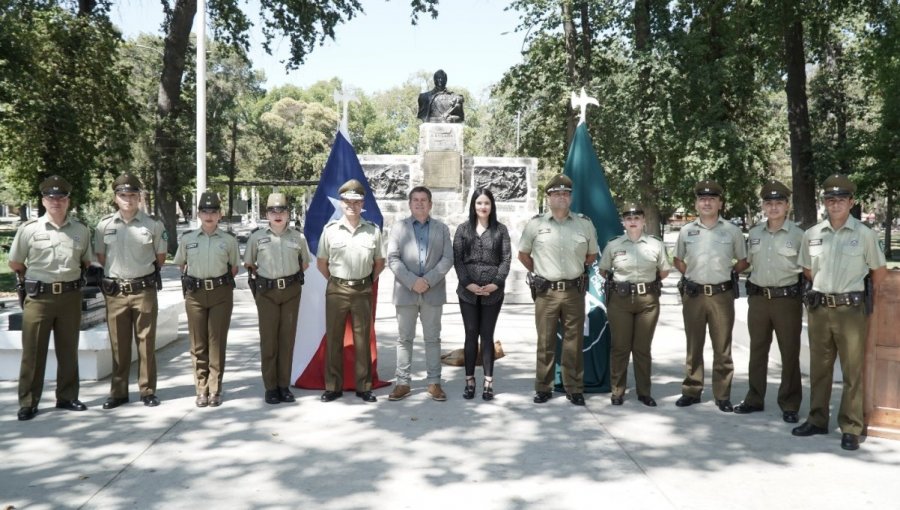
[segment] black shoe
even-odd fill
[[[87,410],[87,406],[77,399],[72,400],[57,400],[56,404],[56,408],[64,409],[74,411],[83,411]]]
[[[38,413],[38,409],[37,405],[32,407],[23,407],[18,410],[17,416],[19,421],[25,421],[33,419]]]
[[[552,398],[552,392],[545,392],[539,391],[535,393],[535,394],[533,399],[534,403],[539,403],[537,404],[545,403]]]
[[[286,387],[278,387],[279,401],[289,403],[295,402],[295,397],[290,390]]]
[[[209,407],[219,407],[222,403],[222,399],[221,395],[215,394],[216,395],[211,395],[209,398]]]
[[[859,447],[859,441],[858,436],[854,434],[844,433],[841,440],[841,448],[845,450],[857,450]]]
[[[323,402],[330,402],[336,400],[342,396],[342,391],[335,391],[327,390],[321,395],[320,400]]]
[[[761,407],[753,406],[749,405],[742,401],[741,403],[734,407],[733,412],[737,414],[748,414],[756,412],[760,412],[764,410],[764,407],[760,406]]]
[[[584,397],[582,393],[576,393],[568,394],[567,392],[566,398],[574,405],[579,406],[585,406],[585,401]]]
[[[799,421],[798,417],[798,413],[795,411],[783,411],[783,421],[787,423],[796,423]]]
[[[483,400],[488,401],[492,400],[494,397],[494,391],[492,387],[487,387],[483,389],[482,398]]]
[[[273,390],[266,390],[264,399],[267,404],[278,404],[281,402],[280,393],[277,389]]]
[[[103,409],[113,409],[129,402],[129,397],[119,398],[109,397],[102,406]]]
[[[201,408],[208,407],[209,405],[209,399],[208,395],[203,394],[205,395],[198,395],[196,398],[195,403],[196,407]]]
[[[360,392],[358,391],[354,394],[361,399],[366,402],[376,402],[377,400],[376,396],[370,391]]]
[[[624,401],[622,396],[611,396],[611,404],[617,406],[622,406]]]
[[[151,394],[141,397],[141,400],[145,406],[150,407],[155,407],[160,405],[160,401],[156,395]]]
[[[723,400],[716,400],[716,405],[720,411],[731,413],[734,409],[732,403],[727,399]]]
[[[807,421],[792,430],[792,435],[802,437],[813,436],[811,435],[827,434],[829,433],[828,429],[821,427],[816,426]]]
[[[652,397],[648,396],[638,396],[638,400],[648,407],[656,407],[657,403]]]
[[[475,384],[475,380],[473,376],[470,380],[467,376],[466,381],[466,385],[464,389],[463,398],[468,400],[474,399],[476,387]]]
[[[676,402],[676,407],[686,407],[690,406],[694,404],[699,404],[701,401],[699,397],[691,397],[686,395],[682,395]]]

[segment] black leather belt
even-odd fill
[[[802,292],[799,284],[795,284],[781,287],[766,287],[758,286],[747,280],[746,283],[746,288],[748,296],[757,295],[762,295],[769,299],[788,297],[800,297]]]
[[[295,283],[299,283],[302,285],[304,282],[304,275],[302,271],[292,275],[274,279],[270,279],[257,275],[256,280],[257,289],[272,289],[274,288],[282,290]]]
[[[856,306],[865,303],[865,292],[853,292],[838,294],[830,294],[815,292],[811,294],[810,298],[813,307],[822,306],[829,308],[835,308],[839,306]]]
[[[552,281],[548,281],[548,289],[556,291],[564,291],[573,289],[579,289],[581,284],[581,278],[569,280]]]
[[[222,286],[231,284],[230,274],[227,273],[218,277],[205,279],[195,278],[189,275],[185,275],[185,280],[190,290],[197,290],[202,289],[208,291],[210,291]]]
[[[80,289],[83,286],[82,279],[66,282],[58,282],[48,283],[35,280],[25,280],[25,284],[26,293],[32,297],[36,297],[42,294],[48,294],[56,295]]]
[[[151,274],[141,277],[133,279],[115,279],[118,286],[119,293],[124,294],[137,294],[148,288],[156,288],[156,282],[155,273],[151,273]]]
[[[658,294],[661,292],[662,284],[658,281],[654,281],[643,283],[619,282],[613,282],[613,288],[616,293],[622,296],[639,295],[644,295],[649,293]]]
[[[346,286],[353,287],[363,285],[372,282],[371,276],[368,276],[362,279],[353,280],[340,278],[339,277],[332,276],[328,279],[335,283]]]
[[[701,284],[686,280],[685,283],[685,288],[687,295],[694,296],[701,294],[707,296],[713,296],[733,289],[733,284],[731,281],[715,284]]]

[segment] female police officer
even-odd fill
[[[622,405],[626,384],[629,355],[634,357],[635,382],[638,400],[648,406],[653,407],[657,405],[651,394],[650,372],[651,366],[651,344],[660,311],[659,306],[659,297],[661,290],[661,280],[667,276],[671,268],[663,241],[644,233],[645,220],[643,210],[638,204],[628,202],[623,209],[622,216],[626,234],[609,241],[604,250],[599,265],[599,270],[607,280],[607,306],[612,338],[611,353],[611,404]]]

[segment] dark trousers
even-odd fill
[[[802,304],[799,297],[788,297],[769,299],[761,295],[753,295],[748,298],[748,311],[747,320],[750,339],[749,382],[749,389],[744,401],[747,405],[755,407],[764,407],[767,383],[767,373],[769,353],[774,334],[776,335],[782,363],[781,380],[778,393],[778,404],[782,411],[798,411],[802,400],[801,376],[799,359],[802,324]]]
[[[373,318],[372,307],[373,294],[371,283],[351,287],[329,280],[326,291],[326,363],[325,386],[328,391],[343,391],[343,356],[345,325],[349,314],[352,327],[355,358],[355,387],[358,392],[370,391],[372,387],[370,333]]]
[[[114,398],[127,398],[129,374],[131,363],[132,341],[136,342],[139,364],[138,383],[141,397],[155,394],[157,382],[157,371],[155,351],[155,340],[158,312],[157,289],[152,287],[136,294],[124,295],[106,296],[107,323],[111,345],[113,365],[110,396]]]
[[[57,361],[57,379],[56,396],[57,400],[73,400],[79,397],[78,346],[81,317],[81,292],[72,291],[57,295],[43,294],[36,298],[26,297],[22,327],[22,356],[18,386],[19,407],[36,407],[41,399],[44,381],[50,334],[53,333],[55,350]]]
[[[683,297],[683,315],[687,346],[685,369],[685,378],[682,384],[682,395],[699,398],[704,387],[704,361],[703,352],[708,328],[713,350],[713,365],[712,382],[714,398],[718,400],[729,400],[734,370],[732,355],[732,333],[735,315],[733,294],[729,291],[710,296],[702,295]]]
[[[626,388],[629,357],[633,357],[636,389],[638,396],[651,396],[651,345],[660,312],[659,297],[651,293],[643,295],[623,296],[613,293],[608,300],[608,317],[611,335],[611,357],[610,364],[612,396],[620,397],[624,395]]]
[[[293,357],[293,349],[296,337],[302,286],[296,283],[283,289],[260,289],[255,297],[259,318],[261,370],[264,386],[267,391],[289,387],[291,383],[291,373]]]
[[[188,293],[184,298],[191,344],[191,353],[193,362],[196,390],[198,395],[220,395],[225,365],[227,339],[233,307],[233,289],[227,284],[212,290],[199,289]]]
[[[480,337],[483,372],[485,377],[493,377],[494,353],[494,332],[503,301],[490,305],[481,304],[481,297],[477,296],[475,304],[459,301],[465,331],[464,355],[465,361],[465,376],[474,376]]]

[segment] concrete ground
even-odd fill
[[[295,390],[297,404],[265,405],[260,377],[256,311],[248,290],[238,290],[229,341],[224,404],[218,408],[196,409],[186,327],[183,315],[179,339],[158,352],[160,408],[146,408],[137,401],[111,411],[101,410],[110,381],[83,382],[80,395],[90,410],[76,413],[54,409],[54,382],[47,381],[40,413],[32,422],[17,422],[16,382],[0,381],[0,509],[236,508],[387,509],[438,508],[517,509],[628,508],[643,509],[898,508],[900,471],[900,442],[868,437],[857,452],[841,451],[834,417],[831,435],[794,439],[775,402],[779,367],[773,362],[765,412],[743,416],[719,412],[711,400],[708,377],[702,405],[677,409],[685,350],[680,309],[670,276],[654,345],[653,394],[661,405],[652,409],[639,404],[630,389],[624,406],[612,407],[606,394],[588,394],[586,408],[574,407],[559,395],[545,405],[532,404],[535,337],[531,305],[505,305],[496,333],[508,355],[496,363],[494,402],[462,400],[463,368],[443,367],[448,402],[433,402],[425,396],[423,342],[416,340],[414,395],[400,402],[387,402],[388,387],[376,391],[380,401],[369,405],[349,394],[334,403],[320,403],[318,391]],[[379,374],[385,379],[393,379],[395,327],[387,281],[383,281],[377,317]],[[747,390],[746,326],[740,316],[735,328],[735,375],[732,399],[737,404]],[[447,304],[444,317],[443,350],[462,347],[462,323],[457,304]],[[801,421],[807,412],[808,383],[805,379]],[[838,383],[832,399],[836,408],[841,394]],[[164,292],[178,292],[171,281]]]

